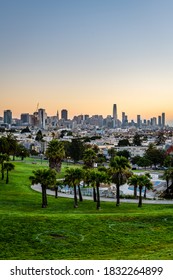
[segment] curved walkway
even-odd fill
[[[142,202],[146,204],[173,204],[173,200],[164,200],[166,199],[160,200],[146,200],[144,198]],[[59,192],[58,191],[58,196],[61,197],[69,198],[73,198],[75,197],[71,194],[67,194]],[[120,202],[135,203],[139,202],[137,201],[139,200],[131,199],[122,199],[124,198],[120,199]],[[31,188],[35,191],[42,192],[41,187],[39,184],[37,185],[32,185]],[[112,198],[100,197],[100,201],[108,201],[115,202],[115,198]],[[47,190],[47,194],[55,196],[55,191],[48,189]],[[83,196],[83,199],[86,200],[91,200],[94,199],[90,196]]]

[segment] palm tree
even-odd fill
[[[9,180],[9,171],[10,171],[14,170],[15,166],[14,164],[9,162],[5,162],[4,165],[4,170],[8,171],[7,172],[6,179],[6,184],[8,184]]]
[[[78,188],[79,197],[79,201],[83,201],[83,199],[81,191],[80,184],[84,176],[84,171],[80,168],[75,168],[76,180],[76,181]]]
[[[96,178],[95,174],[95,170],[93,168],[92,170],[88,170],[89,174],[90,182],[93,189],[93,201],[96,202],[97,202],[97,197],[96,186],[96,182],[95,178]]]
[[[82,169],[78,168],[67,168],[65,174],[65,178],[64,182],[70,186],[72,186],[74,189],[74,208],[77,208],[78,207],[77,190],[77,185],[79,189],[79,191],[80,200],[82,201],[82,196],[80,191],[80,187],[79,185],[82,178]]]
[[[145,185],[146,189],[152,189],[152,185],[153,186],[151,182],[149,177],[146,175],[138,175],[138,179],[139,193],[139,200],[138,207],[142,207],[142,190]]]
[[[137,193],[138,179],[138,175],[134,174],[130,177],[129,176],[128,183],[129,185],[134,186],[134,197],[137,198]]]
[[[149,181],[149,183],[148,181],[144,187],[144,198],[146,198],[146,195],[147,189],[151,189],[150,188],[149,184],[151,184],[151,188],[153,185],[151,181]],[[149,172],[146,172],[145,174],[150,180],[152,178]]]
[[[100,184],[102,183],[106,183],[108,180],[108,174],[104,171],[95,170],[91,170],[90,173],[91,173],[91,177],[94,184],[95,182],[96,190],[96,197],[97,207],[96,207],[98,211],[100,208],[100,190],[99,192]]]
[[[116,197],[117,201],[116,202],[116,206],[119,206],[120,204],[120,186],[125,183],[127,179],[130,175],[130,174],[128,171],[130,168],[131,167],[129,162],[127,158],[122,156],[115,156],[110,162],[110,167],[109,172],[111,176],[111,181],[116,184]]]
[[[171,186],[173,183],[173,168],[171,167],[169,168],[166,170],[165,170],[163,175],[162,178],[166,180],[166,188],[167,186],[166,191],[168,193],[170,179],[171,181]]]
[[[13,160],[15,160],[15,156],[17,148],[18,143],[16,139],[13,135],[12,133],[8,133],[6,138],[7,140],[9,151],[8,150],[8,155],[12,155],[13,156]]]
[[[58,173],[59,171],[60,173],[62,160],[65,156],[65,152],[63,143],[56,139],[52,139],[48,144],[48,147],[45,154],[46,156],[49,160],[49,167],[56,170]]]
[[[46,208],[47,206],[47,198],[46,189],[47,187],[51,187],[56,185],[56,171],[52,169],[36,169],[38,170],[34,170],[33,173],[34,175],[29,177],[30,181],[31,179],[32,184],[41,184],[42,192],[42,208]]]
[[[84,166],[87,168],[92,168],[96,159],[96,152],[91,148],[89,148],[85,150],[83,156]]]
[[[2,181],[4,178],[4,162],[9,160],[9,156],[6,154],[0,154],[0,161],[1,167]]]

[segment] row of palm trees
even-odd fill
[[[84,168],[67,168],[65,172],[65,176],[63,184],[67,184],[71,187],[73,187],[74,193],[74,207],[77,208],[78,206],[78,200],[81,201],[83,200],[80,186],[80,184],[83,180],[84,186],[88,186],[92,187],[93,191],[93,199],[96,203],[96,207],[99,211],[100,207],[100,191],[99,193],[100,184],[105,183],[109,184],[113,182],[116,186],[116,206],[120,206],[120,186],[128,181],[129,184],[134,186],[134,194],[137,198],[137,187],[139,187],[139,201],[138,206],[141,207],[142,205],[142,192],[143,188],[148,189],[152,188],[152,184],[150,180],[150,174],[138,175],[134,175],[131,171],[131,167],[129,162],[126,157],[120,156],[115,156],[110,162],[110,164],[108,168],[102,166],[97,168]],[[55,189],[57,194],[57,187],[54,187],[58,184],[56,180],[56,174],[55,169],[42,169],[34,171],[33,172],[34,175],[30,177],[32,184],[36,184],[40,183],[42,190],[42,206],[44,209],[47,205],[46,190],[47,187]],[[79,199],[77,198],[79,194]]]

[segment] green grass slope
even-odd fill
[[[116,207],[114,202],[101,202],[101,210],[96,210],[96,204],[92,201],[82,201],[77,209],[73,209],[73,199],[64,198],[48,196],[48,206],[45,210],[41,208],[41,194],[31,190],[30,185],[29,177],[34,169],[45,167],[47,163],[41,164],[42,163],[33,164],[29,162],[15,162],[15,170],[9,173],[9,184],[7,185],[0,178],[0,259],[26,260],[30,259],[35,260],[53,260],[57,259],[86,260],[97,259],[95,260],[132,259],[146,260],[155,259],[173,259],[173,205],[144,205],[139,209],[136,204],[121,203],[120,207]]]

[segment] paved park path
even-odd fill
[[[146,204],[173,204],[173,200],[164,200],[166,199],[158,200],[146,200],[144,198],[142,202]],[[122,204],[123,202],[132,203],[136,203],[139,201],[135,199],[123,199],[123,198],[119,200]],[[61,197],[69,198],[73,198],[75,197],[71,194],[67,194],[59,192],[58,191],[58,196]],[[32,185],[31,188],[36,191],[40,192],[42,191],[41,188],[40,184],[36,185]],[[108,201],[115,202],[116,200],[117,199],[113,198],[100,197],[100,200],[103,201]],[[49,189],[47,189],[47,194],[55,196],[55,191],[53,191]],[[83,199],[86,200],[92,200],[94,199],[90,196],[83,196]]]

